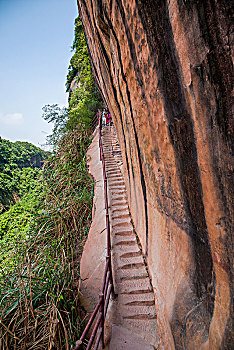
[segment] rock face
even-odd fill
[[[205,0],[78,0],[79,11],[85,30],[94,72],[104,99],[111,111],[121,145],[129,203],[133,222],[148,263],[154,289],[161,342],[165,349],[231,349],[231,309],[231,266],[232,254],[231,247],[232,200],[231,171],[231,140],[233,129],[231,123],[231,100],[232,74],[231,49],[231,1]]]

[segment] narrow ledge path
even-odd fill
[[[116,299],[111,302],[108,312],[107,319],[112,325],[112,334],[110,344],[110,350],[134,349],[155,349],[158,345],[158,336],[156,315],[154,295],[148,273],[134,229],[132,224],[128,206],[124,177],[122,173],[122,161],[121,152],[114,126],[107,126],[102,128],[102,136],[107,177],[108,189],[109,206],[111,221],[112,266],[114,281],[115,291],[118,295]],[[128,344],[124,343],[123,338]]]
[[[149,350],[158,349],[159,343],[155,304],[154,296],[150,280],[140,246],[132,224],[129,210],[123,173],[121,151],[114,126],[103,126],[102,131],[102,138],[108,188],[108,198],[111,226],[111,245],[112,267],[115,291],[118,295],[114,300],[110,300],[105,325],[105,336],[106,350]],[[102,283],[106,252],[106,239],[104,193],[102,170],[99,154],[98,136],[96,131],[88,152],[89,163],[89,169],[96,182],[94,194],[92,223],[81,261],[81,301],[85,308],[91,313],[97,302]]]

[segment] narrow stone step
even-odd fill
[[[124,254],[119,254],[118,259],[118,268],[124,268],[124,266],[132,265],[132,266],[137,264],[139,265],[140,263],[143,267],[144,265],[144,261],[142,255],[127,258],[123,258],[122,255]]]
[[[151,293],[147,293],[131,294],[122,294],[122,293],[118,295],[118,302],[126,306],[153,306],[155,305],[154,296],[152,292]]]
[[[113,174],[117,174],[122,176],[122,174],[119,168],[117,167],[114,168],[112,167],[106,171],[108,171],[108,174],[111,174],[109,175]]]
[[[111,194],[114,195],[122,195],[120,194],[124,195],[123,194],[125,195],[126,193],[125,189],[110,189]]]
[[[116,179],[114,178],[119,179],[123,179],[123,176],[119,174],[115,174],[115,173],[112,175],[108,175],[108,178],[111,179]]]
[[[126,190],[125,185],[123,188],[123,185],[117,186],[116,184],[112,184],[108,182],[108,187],[112,194],[111,197],[112,199],[114,196],[115,195],[120,195],[124,196],[124,199],[126,199]]]
[[[125,185],[121,185],[120,183],[120,185],[116,184],[109,184],[109,188],[112,190],[116,189],[120,189],[125,190]]]
[[[144,267],[144,263],[142,262],[129,262],[131,263],[124,264],[119,266],[118,269],[119,270],[131,270],[136,269],[134,270],[141,269]]]
[[[111,161],[113,160],[105,160],[105,164],[106,168],[114,168],[112,167],[116,166],[116,161],[115,160]]]
[[[131,236],[131,240],[132,238],[137,245],[136,237],[133,231],[133,229],[131,225],[127,226],[123,226],[113,227],[112,225],[112,232],[116,235],[113,238],[114,243],[119,242],[117,241],[121,239],[117,236],[127,236]],[[128,238],[126,237],[126,241]]]
[[[117,180],[112,178],[113,179],[108,178],[108,183],[112,185],[112,186],[115,185],[124,185],[125,187],[125,181],[124,183],[123,178],[119,177]]]
[[[114,181],[122,181],[123,179],[121,175],[115,176],[117,175],[109,176],[108,174],[108,181],[111,181],[109,180]]]
[[[135,305],[135,307],[127,305],[123,305],[122,303],[121,308],[123,309],[124,313],[123,319],[128,320],[140,320],[142,321],[147,320],[151,320],[151,319],[155,320],[156,316],[156,313],[155,306],[151,305],[152,306],[139,305],[137,308]]]
[[[126,206],[127,205],[127,201],[125,200],[118,200],[112,199],[111,203],[112,203],[113,206]]]
[[[133,232],[132,231],[128,231],[124,230],[126,231],[116,231],[114,232],[115,236],[128,236],[128,237],[133,235]]]
[[[144,279],[149,277],[148,276],[147,274],[138,274],[140,275],[135,276],[137,275],[127,276],[121,276],[120,275],[119,280],[118,282],[138,280]]]
[[[121,181],[118,182],[114,181],[113,182],[108,180],[108,187],[112,189],[113,188],[115,188],[125,190],[125,184]]]
[[[127,245],[128,241],[130,244],[128,245],[132,245],[132,243],[137,244],[136,238],[132,230],[132,234],[130,229],[125,229],[127,230],[119,230],[117,231],[113,230],[113,232],[114,234],[112,238],[113,244],[120,245]],[[126,232],[126,235],[123,234],[123,232]],[[121,234],[118,234],[118,232],[121,232]]]
[[[121,236],[121,238],[122,239],[117,242],[115,242],[115,246],[131,246],[135,245],[136,242],[132,240],[131,241],[129,240],[123,240]]]
[[[120,194],[116,193],[118,194],[114,193],[111,198],[113,199],[111,200],[120,200],[118,201],[126,200],[126,197],[124,193]],[[129,217],[129,214],[128,215]]]
[[[150,283],[148,278],[144,278],[146,279],[122,281],[122,283],[119,283],[118,286],[117,293],[121,294],[137,294],[152,293],[152,287]]]
[[[145,339],[136,334],[131,332],[125,328],[115,325],[113,325],[112,328],[111,340],[109,350],[154,350],[154,348],[148,343],[146,343]]]
[[[124,321],[124,326],[125,328],[130,330],[138,335],[141,335],[148,343],[153,344],[155,350],[156,348],[157,350],[159,342],[157,326],[156,315],[153,315],[152,319],[151,317],[146,318],[143,314],[141,318],[140,315],[138,319],[134,318],[126,319]]]
[[[123,178],[124,180],[123,175],[121,171],[119,166],[117,164],[115,159],[115,166],[106,166],[106,170],[108,171],[108,177],[109,175],[113,177],[115,176],[116,177],[122,178],[123,181]]]
[[[129,218],[129,213],[128,215],[127,211],[121,211],[123,212],[119,211],[121,212],[115,211],[117,212],[113,213],[112,218],[113,220],[118,219],[125,219]]]
[[[117,246],[120,254],[126,253],[130,251],[134,251],[137,252],[139,251],[139,247],[136,245],[120,245],[122,246]],[[114,259],[113,260],[114,262]]]
[[[112,227],[114,228],[119,227],[132,228],[132,224],[131,223],[130,218],[123,218],[125,219],[120,218],[117,218],[113,219]]]
[[[120,281],[129,279],[133,279],[144,278],[148,277],[147,270],[146,272],[145,266],[140,266],[136,268],[124,269],[118,269],[118,278]]]
[[[112,208],[112,213],[123,212],[127,210],[128,210],[128,205],[117,205],[115,204]]]
[[[120,258],[129,258],[133,257],[142,256],[140,249],[139,252],[135,253],[137,252],[132,252],[124,253],[122,254],[121,252]]]

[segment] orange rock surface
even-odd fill
[[[214,0],[144,0],[78,0],[79,12],[83,23],[92,61],[93,70],[104,99],[110,109],[117,131],[121,147],[129,204],[134,225],[141,242],[149,267],[155,294],[159,329],[164,349],[230,349],[232,345],[231,334],[232,305],[231,300],[232,277],[231,272],[232,253],[231,226],[233,217],[231,175],[231,138],[233,130],[231,108],[232,67],[231,54],[231,2]]]

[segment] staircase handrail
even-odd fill
[[[76,343],[74,350],[84,350],[84,341],[88,333],[93,325],[93,329],[90,338],[87,345],[86,350],[90,350],[94,341],[96,336],[96,341],[93,349],[97,350],[101,340],[102,348],[104,348],[104,324],[108,307],[110,296],[115,297],[112,272],[111,255],[110,221],[108,205],[107,179],[105,166],[105,162],[102,141],[101,133],[102,129],[102,118],[100,110],[99,110],[96,115],[92,124],[95,125],[96,119],[98,119],[99,127],[99,137],[100,159],[102,163],[103,176],[104,182],[104,194],[106,217],[107,241],[107,253],[104,274],[101,292],[99,295],[99,300],[95,307],[87,324],[80,338]]]

